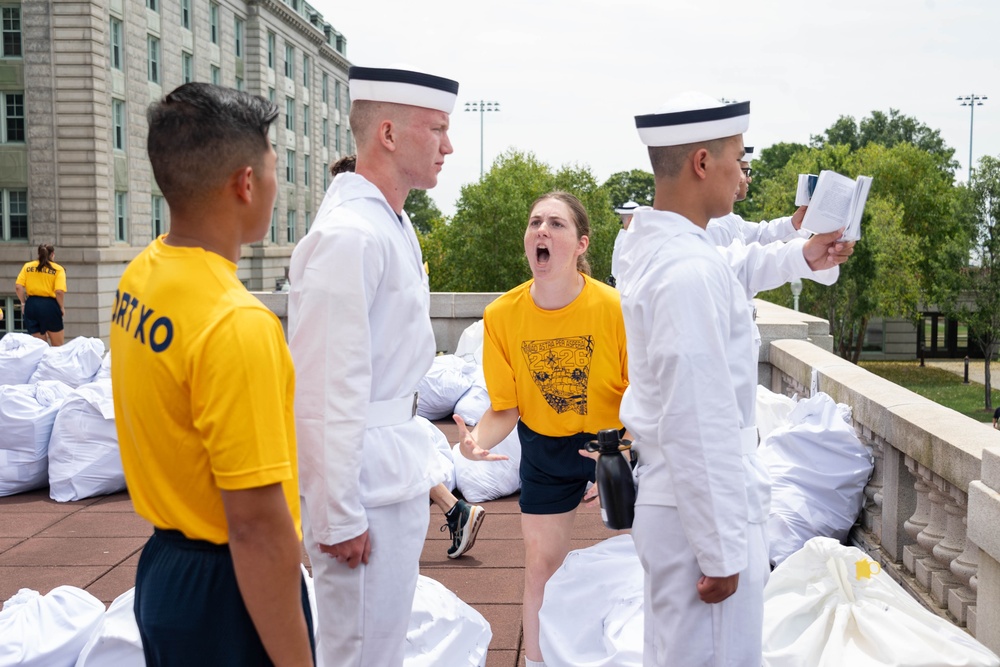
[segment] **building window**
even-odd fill
[[[310,176],[311,158],[308,154],[304,156],[303,181],[305,187],[310,186]]]
[[[273,103],[275,102],[275,89],[273,88],[268,88],[268,100]]]
[[[310,109],[308,105],[303,105],[303,136],[309,136],[311,116],[310,118]]]
[[[121,20],[113,17],[110,20],[110,64],[113,69],[123,70],[123,25]]]
[[[294,131],[294,107],[295,109],[294,99],[286,97],[286,130]]]
[[[5,189],[0,191],[2,198],[2,214],[3,220],[2,241],[28,240],[28,203],[26,190],[9,190]]]
[[[239,91],[244,91],[245,87],[244,78],[237,76],[235,78],[235,89]]]
[[[322,121],[322,128],[321,132],[322,146],[324,147],[328,147],[328,119],[323,118]]]
[[[127,241],[127,192],[116,192],[115,193],[115,240],[121,242]]]
[[[341,85],[338,79],[334,84],[334,107],[339,110],[341,107]]]
[[[336,124],[335,127],[334,137],[335,147],[335,151],[339,154],[341,150],[340,131],[340,124]]]
[[[24,92],[6,92],[0,94],[2,101],[2,106],[1,110],[3,115],[2,134],[0,138],[1,143],[24,143],[25,137]]]
[[[303,55],[303,81],[302,83],[304,88],[309,88],[309,82],[311,75],[310,59],[308,55]]]
[[[182,79],[183,83],[189,83],[193,81],[193,58],[192,54],[186,52],[182,52]]]
[[[151,200],[151,215],[152,237],[154,240],[165,233],[164,208],[164,197],[157,195],[152,195]]]
[[[289,210],[287,213],[287,243],[295,243],[295,232],[297,213],[296,211]]]
[[[268,32],[267,41],[268,68],[274,70],[274,62],[276,43],[276,35],[272,32]]]
[[[7,333],[24,331],[23,318],[20,301],[16,296],[0,296],[0,307],[2,307],[5,315],[4,319],[0,323],[0,337]]]
[[[295,152],[291,150],[286,150],[286,181],[295,184]]]
[[[221,70],[218,66],[212,65],[211,68],[211,80],[212,84],[217,85],[221,85]]]
[[[218,4],[214,3],[210,3],[209,21],[210,25],[210,39],[212,44],[219,44],[219,18],[220,8]]]
[[[304,223],[305,225],[305,231],[308,233],[312,216],[311,211],[306,211]]]
[[[112,115],[113,137],[113,149],[121,151],[125,151],[125,101],[117,99],[112,99]]]
[[[285,47],[285,52],[284,73],[285,77],[290,79],[294,77],[294,49],[292,45],[286,44]]]
[[[355,152],[352,141],[352,134],[349,126],[346,131],[346,147],[349,154]]]
[[[159,69],[160,59],[160,43],[159,39],[151,35],[147,35],[148,59],[148,80],[153,83],[160,83],[160,73]]]
[[[191,29],[191,0],[181,0],[180,6],[181,8],[181,26],[187,29]]]
[[[275,207],[272,212],[272,215],[269,233],[270,241],[273,243],[277,243],[277,208]]]
[[[234,21],[234,52],[236,57],[243,58],[244,46],[243,42],[244,38],[244,21],[237,17]]]
[[[329,169],[329,164],[324,162],[322,171],[323,173],[323,187],[325,191],[329,184],[329,176],[330,178]]]
[[[2,53],[0,53],[0,57],[9,58],[22,57],[21,14],[21,6],[1,7],[0,16],[2,16]]]
[[[158,0],[146,0],[146,7],[151,10],[155,12],[159,12],[159,4]]]
[[[322,75],[321,94],[323,104],[324,103],[328,103],[328,75],[324,72]]]

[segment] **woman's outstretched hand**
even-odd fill
[[[480,448],[476,440],[468,429],[463,419],[457,415],[453,415],[454,420],[458,426],[459,430],[459,445],[461,453],[468,459],[475,461],[495,461],[508,460],[509,456],[498,454],[493,454],[487,449]]]

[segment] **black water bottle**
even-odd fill
[[[631,467],[622,452],[631,449],[631,442],[621,440],[619,431],[615,429],[605,429],[598,432],[596,441],[587,442],[586,449],[591,452],[599,452],[600,455],[596,463],[596,479],[600,500],[602,520],[609,529],[616,530],[631,529],[633,522],[636,496]]]

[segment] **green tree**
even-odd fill
[[[565,190],[580,198],[590,215],[591,227],[589,258],[593,276],[603,280],[610,272],[611,250],[619,225],[606,190],[586,167],[566,165],[555,173],[532,154],[511,149],[500,156],[481,181],[463,186],[454,217],[450,221],[435,223],[430,232],[421,236],[421,245],[428,264],[431,289],[435,291],[506,291],[530,278],[530,271],[524,255],[523,239],[531,204],[541,195],[554,190]]]
[[[735,203],[734,211],[745,219],[757,222],[765,219],[761,205],[758,200],[758,193],[783,172],[784,167],[794,154],[808,149],[805,145],[794,143],[777,143],[758,152],[758,157],[752,161],[752,180],[745,200]],[[789,215],[794,211],[793,207],[772,217]]]
[[[654,177],[651,172],[638,169],[627,171],[616,172],[610,176],[603,185],[606,190],[612,206],[616,207],[632,200],[640,205],[652,206],[655,189]],[[588,213],[593,216],[594,212],[588,209]]]
[[[442,213],[425,190],[411,190],[404,204],[404,209],[407,213],[414,227],[418,232],[426,234],[432,230],[432,221],[442,219]]]
[[[1000,345],[1000,157],[983,156],[972,174],[969,190],[974,222],[974,247],[972,264],[963,271],[963,298],[955,311],[958,317],[969,325],[970,336],[977,344],[985,356],[985,410],[992,410],[991,375],[991,361]]]

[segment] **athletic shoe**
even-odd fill
[[[449,529],[452,539],[452,545],[448,550],[447,554],[450,559],[458,558],[473,547],[479,529],[485,515],[485,511],[481,506],[468,504],[463,500],[459,499],[450,519],[446,514],[447,523],[441,527],[441,531]]]

